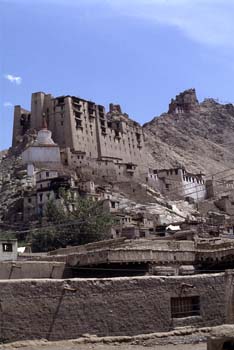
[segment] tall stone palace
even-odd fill
[[[122,113],[120,105],[110,104],[110,109],[107,114],[104,107],[78,97],[70,96],[62,96],[54,98],[51,94],[46,94],[42,92],[37,92],[32,94],[31,105],[31,111],[25,110],[20,105],[15,106],[14,117],[13,140],[13,146],[16,146],[18,142],[24,135],[33,131],[38,132],[42,127],[44,118],[55,142],[60,147],[62,160],[63,164],[76,168],[87,175],[114,179],[115,177],[119,179],[127,177],[137,177],[147,173],[146,156],[143,131],[140,125],[136,122],[130,119],[126,113]]]

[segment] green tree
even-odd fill
[[[61,190],[59,196],[61,201],[51,202],[53,201],[48,202],[46,213],[47,220],[47,224],[46,226],[34,231],[31,236],[32,250],[35,251],[47,251],[70,245],[79,245],[102,240],[110,237],[110,228],[114,221],[112,215],[104,209],[103,201],[94,201],[90,198],[85,198],[78,196],[74,196],[70,191]]]

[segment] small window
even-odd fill
[[[40,201],[42,201],[43,197],[43,194],[40,194],[39,197],[40,197]]]
[[[28,203],[31,203],[32,202],[31,198],[28,198]]]
[[[46,175],[46,177],[49,177],[49,172],[47,170]]]
[[[12,252],[13,251],[13,247],[11,243],[3,243],[2,246],[3,252]]]
[[[192,316],[196,316],[200,315],[200,297],[198,296],[194,296],[192,297],[185,297],[171,298],[171,317],[174,318],[182,318]]]

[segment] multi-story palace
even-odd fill
[[[64,163],[72,166],[85,168],[85,166],[93,167],[94,160],[100,168],[100,172],[107,174],[113,166],[118,170],[118,176],[125,174],[131,176],[142,168],[141,173],[145,173],[144,166],[146,159],[143,132],[141,126],[136,122],[130,119],[127,114],[123,113],[119,105],[110,104],[110,110],[107,114],[104,107],[77,97],[71,96],[62,96],[54,98],[51,94],[46,94],[42,92],[32,93],[31,107],[31,111],[27,111],[20,106],[15,106],[14,117],[13,146],[15,146],[25,133],[30,130],[34,130],[39,131],[43,123],[43,118],[46,118],[48,128],[52,133],[53,140],[57,143],[62,151],[62,158]],[[106,164],[107,166],[107,172],[104,170]]]

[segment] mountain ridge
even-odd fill
[[[231,104],[221,104],[212,99],[206,99],[200,103],[198,102],[195,89],[189,89],[176,96],[170,103],[168,112],[154,118],[149,122],[143,125],[148,152],[150,152],[158,168],[163,168],[179,166],[184,166],[190,171],[196,172],[201,171],[205,173],[211,173],[224,170],[233,166],[234,162],[234,106]]]

